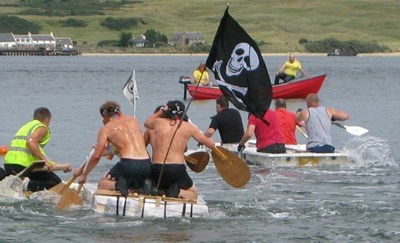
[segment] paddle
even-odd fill
[[[296,125],[296,129],[306,138],[308,138],[308,135],[304,132],[300,126]]]
[[[250,179],[251,175],[250,170],[246,163],[235,154],[232,152],[220,146],[215,146],[217,147],[212,148],[212,156],[216,167],[219,173],[224,180],[230,185],[235,188],[240,188],[247,184]]]
[[[360,136],[368,132],[369,130],[362,127],[356,126],[349,126],[343,125],[337,122],[333,122],[331,123],[339,127],[344,129],[349,133],[356,136]]]
[[[185,160],[189,168],[193,171],[197,173],[202,172],[205,168],[207,165],[209,161],[209,153],[204,151],[197,151],[199,152],[195,152],[187,156],[185,156]]]
[[[77,191],[70,189],[69,190],[70,185],[74,182],[77,177],[77,176],[73,175],[68,181],[65,185],[62,183],[60,183],[52,188],[50,190],[54,191],[59,194],[61,194],[61,196],[59,200],[56,205],[56,209],[61,210],[59,209],[64,209],[72,205],[83,205],[83,201],[81,197],[79,195],[80,188],[79,187]],[[85,161],[80,167],[86,166],[90,158],[94,152],[94,148],[93,148],[90,153],[87,157]]]
[[[27,177],[33,170],[38,169],[43,169],[45,165],[45,162],[43,161],[35,161],[23,170],[17,174],[15,175],[20,178]]]

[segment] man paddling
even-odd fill
[[[212,149],[215,145],[213,140],[205,136],[197,126],[190,122],[185,121],[182,119],[185,109],[185,105],[180,101],[176,100],[174,101],[169,101],[163,108],[156,112],[147,119],[144,124],[146,128],[152,130],[150,136],[155,136],[155,139],[150,138],[149,140],[153,150],[152,162],[153,162],[151,174],[154,183],[158,183],[160,177],[160,184],[158,189],[165,190],[167,196],[172,197],[178,197],[188,199],[197,199],[198,195],[197,188],[188,174],[186,170],[184,153],[189,139],[192,137],[198,142]]]
[[[120,104],[113,101],[106,101],[100,108],[100,114],[103,120],[104,126],[99,131],[97,141],[94,152],[87,162],[86,168],[83,166],[74,170],[74,176],[80,176],[78,180],[80,184],[84,184],[89,174],[96,166],[103,155],[106,148],[110,143],[117,150],[121,160],[111,168],[109,172],[102,178],[98,184],[98,189],[113,190],[119,190],[124,197],[129,194],[129,188],[137,189],[142,188],[142,194],[149,194],[151,185],[145,184],[145,179],[150,176],[150,171],[151,161],[148,153],[146,149],[142,131],[139,122],[134,116],[121,114]]]
[[[40,160],[44,161],[49,171],[31,173],[28,175],[29,181],[26,189],[33,192],[48,189],[62,182],[61,179],[53,172],[51,170],[55,163],[50,161],[44,151],[44,147],[49,141],[51,137],[49,126],[51,118],[51,114],[48,108],[40,107],[35,110],[33,116],[33,120],[28,122],[19,129],[12,140],[4,159],[5,169],[8,175],[15,175],[31,165],[36,161]],[[65,172],[71,171],[71,164],[66,164],[67,168]]]
[[[306,97],[307,109],[298,109],[296,116],[296,119],[298,122],[303,121],[305,122],[306,128],[308,135],[306,147],[309,151],[317,153],[332,153],[335,151],[335,147],[332,145],[331,132],[331,121],[343,121],[349,119],[348,113],[332,108],[326,108],[319,105],[319,99],[316,93],[311,93]]]

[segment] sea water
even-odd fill
[[[338,127],[332,127],[333,142],[336,147],[352,154],[358,163],[332,167],[290,168],[265,168],[257,166],[251,166],[252,178],[243,189],[234,189],[224,182],[211,162],[202,174],[189,173],[209,207],[210,217],[195,219],[184,218],[154,219],[148,218],[142,219],[95,214],[89,204],[63,212],[55,211],[53,199],[40,197],[27,200],[0,195],[0,242],[220,242],[396,242],[400,240],[399,150],[400,144],[400,117],[397,113],[400,109],[399,89],[400,57],[368,56],[346,57],[305,56],[298,54],[307,74],[327,73],[327,77],[319,93],[322,105],[347,111],[352,118],[342,124],[360,126],[370,129],[368,133],[360,137],[355,137]],[[122,93],[122,88],[134,68],[139,94],[135,114],[142,124],[157,106],[173,99],[183,100],[183,86],[177,82],[180,75],[190,76],[200,62],[205,62],[206,56],[189,56],[91,56],[69,57],[0,57],[1,86],[0,90],[2,118],[0,124],[0,144],[8,144],[19,127],[32,118],[33,110],[40,106],[47,106],[52,113],[51,125],[52,139],[46,147],[47,154],[55,161],[69,162],[75,167],[83,163],[96,139],[97,133],[102,124],[98,108],[105,100],[114,100],[120,103],[124,113],[133,114],[133,108]],[[205,132],[215,111],[215,100],[191,101],[186,102],[189,118]],[[94,183],[118,160],[102,160],[89,176],[88,181]],[[268,56],[264,58],[271,78],[288,56]],[[304,100],[288,100],[288,108],[293,111],[306,107]],[[60,178],[66,180],[72,176],[59,171]],[[244,124],[247,124],[247,113],[241,112]],[[195,149],[197,143],[191,140],[188,147]],[[305,141],[301,134],[296,134],[300,143]],[[213,138],[219,142],[219,135],[215,134]]]

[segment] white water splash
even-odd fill
[[[387,166],[398,166],[395,161],[392,157],[391,149],[387,141],[380,138],[375,137],[371,136],[361,136],[359,137],[355,137],[347,141],[343,149],[343,151],[347,153],[354,159],[358,166],[372,166],[376,167]]]
[[[21,200],[26,199],[26,198],[23,192],[22,184],[22,180],[18,177],[11,175],[4,178],[4,179],[0,181],[0,197],[3,197],[3,199],[14,199]]]

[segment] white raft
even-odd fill
[[[92,204],[94,211],[104,214],[114,214],[118,215],[143,218],[146,217],[160,218],[175,217],[188,217],[192,218],[207,217],[209,214],[208,207],[203,199],[199,197],[199,200],[189,200],[176,198],[172,198],[160,196],[148,196],[130,193],[127,198],[123,197],[118,191],[100,190],[97,189],[97,184],[86,184],[82,189],[81,195],[85,201],[89,202]]]
[[[243,157],[247,162],[247,163],[252,165],[273,166],[286,166],[297,167],[312,166],[335,165],[339,165],[351,162],[353,159],[346,153],[340,151],[336,151],[333,153],[313,153],[306,150],[306,146],[304,144],[296,145],[285,145],[287,149],[285,153],[281,154],[277,154],[257,152],[256,147],[250,145],[252,144],[250,141],[248,148],[247,146],[243,152]]]

